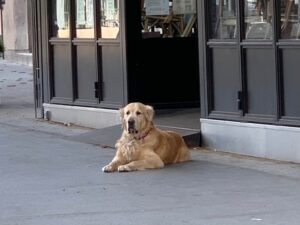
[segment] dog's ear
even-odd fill
[[[152,121],[154,116],[154,110],[152,106],[146,105],[146,109],[147,115],[146,113],[148,121]]]
[[[124,115],[124,108],[120,108],[119,111],[120,119],[122,128],[123,130],[125,126]]]

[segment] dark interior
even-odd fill
[[[199,107],[199,80],[198,57],[198,36],[165,38],[142,38],[141,27],[141,0],[125,0],[126,8],[126,34],[127,52],[128,84],[129,102],[140,101],[154,106],[157,108],[174,108]]]

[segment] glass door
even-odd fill
[[[54,0],[50,3],[50,15],[51,32],[49,41],[51,46],[51,65],[52,103],[60,103],[83,106],[89,106],[118,107],[122,105],[123,101],[123,92],[124,88],[123,79],[123,71],[122,56],[120,38],[120,5],[119,0]],[[106,87],[104,90],[104,83]]]
[[[277,45],[279,49],[279,55],[281,64],[280,71],[281,71],[280,78],[282,82],[280,88],[281,86],[281,98],[283,103],[280,109],[281,113],[281,121],[290,124],[294,124],[296,120],[300,124],[300,104],[297,100],[300,95],[300,74],[299,76],[300,66],[299,62],[300,56],[300,11],[299,0],[281,0],[280,3],[279,15],[280,19],[279,38]]]

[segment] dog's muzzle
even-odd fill
[[[138,132],[135,128],[135,121],[133,119],[129,119],[131,120],[128,120],[128,133],[135,134],[133,133],[138,133]]]

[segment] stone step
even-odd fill
[[[78,135],[69,137],[67,138],[69,139],[80,142],[97,145],[104,147],[114,148],[114,146],[116,142],[120,137],[122,132],[120,125],[114,125],[116,126],[112,126],[100,129],[96,129],[83,134]],[[200,131],[198,130],[183,128],[164,126],[157,125],[157,127],[163,130],[168,130],[176,132],[180,134],[184,139],[189,148],[197,147],[200,146]]]

